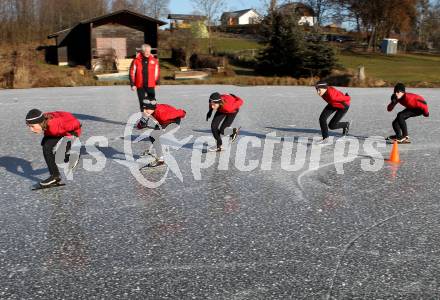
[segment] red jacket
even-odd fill
[[[132,86],[136,86],[136,88],[140,88],[144,85],[142,60],[143,54],[139,52],[136,58],[132,62],[130,67],[129,74],[130,82]],[[148,88],[154,88],[158,83],[160,75],[160,71],[159,64],[158,60],[151,54],[148,58]]]
[[[74,135],[78,137],[81,135],[81,125],[78,119],[75,118],[72,114],[68,112],[57,111],[55,112],[48,112],[44,114],[49,117],[49,118],[46,130],[44,132],[44,136],[62,137],[67,136],[72,136]]]
[[[174,120],[184,118],[186,114],[186,112],[185,111],[181,109],[177,109],[172,106],[165,104],[157,104],[154,112],[152,115],[158,122],[161,125],[167,125],[173,122]]]
[[[429,115],[429,111],[428,106],[425,100],[422,96],[416,94],[410,93],[406,93],[401,97],[403,98],[398,99],[397,102],[392,102],[388,105],[387,109],[389,112],[393,110],[396,104],[399,103],[405,107],[409,109],[414,110],[419,109],[423,111],[423,115],[426,117],[430,116]]]
[[[335,88],[329,86],[326,92],[322,97],[328,104],[334,108],[339,109],[343,109],[350,106],[350,96],[344,94]]]
[[[222,103],[220,106],[218,110],[219,112],[228,114],[229,113],[236,113],[241,106],[243,105],[244,101],[240,98],[237,96],[230,94],[224,94],[222,95],[221,96]]]

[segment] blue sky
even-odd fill
[[[262,7],[263,0],[226,0],[226,6],[227,10],[237,10],[250,8],[254,8],[258,10]],[[192,13],[195,9],[193,5],[191,0],[171,0],[169,6],[171,13],[180,14],[178,13],[187,14]]]
[[[226,0],[227,4],[227,10],[231,11],[250,8],[254,8],[261,11],[261,9],[263,6],[263,0]],[[184,14],[188,14],[194,11],[194,8],[191,0],[170,0],[170,12],[177,14],[181,13]],[[435,1],[431,0],[432,4]]]

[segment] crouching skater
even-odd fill
[[[322,134],[322,140],[318,141],[318,143],[323,144],[329,144],[328,136],[329,138],[329,127],[331,130],[342,129],[343,131],[342,133],[345,137],[349,132],[351,122],[340,122],[341,120],[348,111],[350,106],[350,102],[351,98],[348,94],[344,94],[340,91],[333,87],[329,86],[324,82],[319,82],[315,87],[318,94],[322,99],[328,103],[320,115],[319,120],[320,125]],[[334,112],[334,115],[327,125],[327,120]]]
[[[59,184],[61,181],[60,173],[56,163],[56,158],[55,147],[62,138],[66,137],[70,140],[67,141],[64,163],[69,162],[71,145],[74,138],[81,136],[81,123],[71,113],[59,111],[53,112],[48,112],[44,113],[37,109],[31,109],[26,116],[26,124],[33,133],[40,134],[44,134],[41,144],[44,158],[49,170],[50,176],[38,184],[42,187],[47,187]],[[73,162],[69,163],[69,168],[73,170],[77,165],[79,161],[79,157]]]
[[[216,93],[211,94],[209,101],[209,110],[206,117],[206,121],[208,121],[212,114],[213,110],[217,110],[213,118],[211,125],[211,130],[214,137],[216,141],[216,146],[209,148],[208,151],[213,152],[218,152],[223,150],[222,143],[221,135],[225,135],[225,129],[231,126],[239,111],[239,108],[243,105],[244,101],[239,97],[232,94],[222,94]],[[232,133],[230,137],[232,143],[236,140],[239,133],[239,128],[233,128]]]
[[[392,124],[395,134],[387,138],[388,141],[396,141],[399,143],[410,143],[406,121],[408,118],[417,117],[422,115],[425,117],[429,117],[429,111],[427,103],[425,99],[421,96],[416,94],[410,93],[406,93],[405,87],[402,83],[398,83],[394,88],[394,92],[391,97],[391,101],[387,108],[390,113],[399,102],[405,109],[397,114],[396,118]]]
[[[177,109],[171,105],[163,104],[157,104],[156,99],[150,97],[150,98],[144,100],[143,110],[145,117],[149,118],[152,117],[157,122],[152,133],[149,138],[155,150],[155,160],[147,165],[147,167],[157,167],[165,164],[163,153],[162,146],[160,142],[160,136],[166,133],[165,129],[172,124],[180,125],[181,120],[186,116],[185,110],[181,109]]]

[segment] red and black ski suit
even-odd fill
[[[152,115],[153,118],[156,119],[159,124],[163,127],[168,125],[172,123],[175,123],[186,116],[186,114],[185,110],[181,109],[177,109],[170,105],[164,104],[157,104],[153,114]]]
[[[171,105],[163,104],[157,104],[154,113],[151,115],[159,124],[155,126],[155,130],[152,133],[149,138],[155,149],[157,158],[162,158],[163,155],[162,146],[159,139],[161,135],[166,133],[165,128],[171,124],[175,124],[180,125],[181,120],[186,116],[185,110],[181,109],[177,109]]]
[[[235,118],[238,113],[239,109],[244,103],[243,99],[235,95],[231,94],[221,94],[221,103],[219,108],[213,118],[211,125],[211,130],[213,135],[216,140],[217,146],[219,149],[222,145],[221,135],[224,135],[224,130],[232,125]],[[212,109],[208,113],[209,117]]]
[[[65,137],[69,137],[71,138],[80,136],[82,131],[80,122],[70,112],[55,111],[57,112],[47,112],[43,114],[48,118],[48,122],[44,132],[44,136],[41,143],[43,150],[43,154],[50,173],[53,176],[59,177],[60,175],[57,165],[56,165],[54,149],[61,138]],[[70,150],[71,144],[71,140],[67,140],[66,153]],[[66,155],[66,159],[68,160],[68,155]]]
[[[427,103],[425,99],[421,96],[416,94],[410,93],[406,93],[399,99],[393,94],[391,98],[393,100],[389,104],[387,109],[390,113],[398,103],[399,103],[405,107],[405,109],[397,114],[396,118],[392,124],[394,130],[397,138],[401,139],[400,138],[408,136],[408,131],[406,121],[407,118],[416,117],[422,115],[429,118],[429,111]]]
[[[350,106],[351,97],[347,94],[344,94],[340,91],[333,87],[329,86],[326,92],[322,97],[328,104],[324,109],[321,114],[319,118],[320,126],[323,139],[327,138],[329,135],[328,131],[330,127],[331,130],[339,129],[343,129],[350,125],[348,122],[339,122],[347,112]],[[335,111],[336,113],[329,123],[327,126],[327,120]]]

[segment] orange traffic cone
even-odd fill
[[[391,152],[390,159],[387,161],[394,163],[400,163],[400,157],[398,148],[398,144],[396,140],[395,142],[394,140]]]

